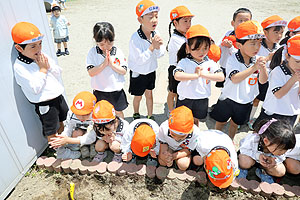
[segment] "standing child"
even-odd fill
[[[165,166],[172,167],[174,160],[180,170],[185,170],[189,167],[191,160],[191,153],[196,147],[197,141],[200,131],[198,127],[193,123],[193,116],[192,112],[189,108],[185,106],[181,106],[174,109],[170,114],[169,119],[162,123],[159,130],[158,139],[160,143],[160,147],[158,159],[160,165]]]
[[[286,171],[284,164],[282,163],[285,159],[287,150],[294,148],[296,141],[295,134],[292,129],[290,125],[284,121],[274,119],[268,120],[266,119],[261,121],[255,129],[255,134],[252,133],[248,134],[245,138],[240,141],[240,150],[239,161],[240,173],[238,178],[247,178],[248,170],[257,162],[262,166],[263,170],[259,168],[256,169],[256,174],[261,180],[263,182],[273,183],[274,181],[271,176],[281,177],[285,175]]]
[[[289,173],[296,175],[300,174],[300,134],[296,134],[295,136],[296,138],[296,144],[292,151],[288,151],[286,154],[286,160],[284,162],[285,168],[286,166],[286,171]]]
[[[169,90],[167,98],[167,102],[169,111],[169,114],[174,108],[174,100],[176,103],[177,99],[177,86],[179,82],[174,79],[174,77],[173,72],[176,67],[177,63],[177,53],[180,48],[186,41],[185,35],[187,31],[191,26],[191,20],[194,15],[192,15],[190,11],[184,6],[179,6],[173,9],[172,9],[170,13],[170,17],[171,21],[169,25],[169,35],[170,37],[169,42],[167,46],[167,49],[169,53],[169,63],[170,65],[168,69],[168,74],[169,84],[168,88]],[[175,28],[173,33],[171,36],[171,29],[172,23]]]
[[[122,118],[124,118],[123,110],[127,109],[128,104],[127,100],[126,95],[123,89],[125,82],[124,76],[127,71],[127,63],[124,55],[122,51],[118,48],[114,46],[115,35],[113,26],[107,22],[100,22],[96,23],[93,29],[93,37],[96,42],[96,46],[91,48],[88,54],[87,59],[87,68],[88,72],[91,77],[91,84],[94,91],[94,95],[97,97],[97,101],[103,100],[107,100],[113,105],[116,110],[116,115]]]
[[[66,16],[61,15],[61,9],[59,6],[55,5],[52,9],[52,15],[50,23],[51,27],[53,28],[54,42],[57,43],[57,49],[58,49],[56,53],[57,56],[65,55],[69,55],[68,46],[67,48],[67,43],[69,40],[69,36],[68,27],[70,24],[66,18],[64,17]],[[61,43],[63,43],[65,50],[65,52],[62,52],[61,49]]]
[[[261,38],[264,38],[262,27],[255,21],[247,21],[242,23],[236,28],[235,32],[237,40],[237,45],[239,48],[238,52],[232,55],[229,58],[226,65],[226,73],[227,75],[222,93],[217,103],[210,114],[211,117],[216,120],[216,129],[221,131],[228,120],[231,118],[230,123],[229,131],[228,135],[233,139],[237,131],[238,125],[242,125],[248,122],[252,106],[252,102],[259,93],[258,85],[258,81],[262,84],[266,82],[268,77],[264,59],[263,57],[258,58],[256,57],[261,45]]]
[[[207,30],[207,29],[200,25],[194,25],[188,30],[186,34],[187,42],[183,44],[178,53],[178,63],[174,71],[174,76],[175,80],[180,81],[177,88],[178,96],[177,107],[184,105],[191,109],[193,113],[195,123],[198,127],[199,119],[203,119],[206,118],[208,109],[208,98],[211,93],[211,81],[220,81],[224,80],[224,76],[222,71],[214,61],[208,59],[207,55],[209,51],[211,43],[211,39]]]
[[[142,0],[136,7],[136,13],[138,17],[138,20],[141,25],[139,29],[132,36],[129,43],[129,51],[128,66],[130,70],[130,78],[129,93],[134,96],[133,101],[133,105],[134,111],[133,118],[136,119],[140,118],[139,109],[142,96],[145,93],[148,118],[154,119],[153,115],[153,99],[152,90],[155,88],[156,70],[158,66],[157,59],[164,55],[165,47],[162,46],[163,42],[160,36],[155,32],[158,22],[158,15],[159,7],[149,0]]]
[[[68,107],[63,96],[64,88],[61,82],[61,68],[48,56],[41,52],[42,48],[42,42],[43,36],[34,24],[27,22],[18,22],[13,28],[11,33],[13,41],[15,42],[15,47],[20,54],[14,64],[14,71],[17,84],[20,85],[22,90],[29,102],[35,105],[35,111],[39,117],[43,128],[43,133],[47,138],[49,142],[50,137],[55,137],[56,133],[61,133],[64,127],[63,122],[67,118]]]

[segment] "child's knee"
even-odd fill
[[[183,171],[184,171],[189,167],[191,159],[190,157],[182,157],[184,158],[179,158],[176,162],[179,169]]]
[[[193,163],[198,166],[201,166],[203,164],[203,160],[202,157],[197,155],[198,156],[194,156],[193,159]]]
[[[80,129],[76,129],[78,130],[74,130],[72,134],[72,137],[75,138],[83,135],[84,133],[84,131]]]
[[[283,177],[286,173],[286,169],[283,163],[279,164],[274,167],[270,169],[266,169],[267,173],[273,176],[278,177]]]
[[[120,153],[120,143],[117,141],[113,141],[110,145],[110,149],[115,153]]]
[[[239,157],[238,161],[240,168],[244,169],[248,169],[252,167],[255,163],[255,161],[250,157],[246,155],[242,154],[240,154]]]
[[[106,150],[108,146],[108,144],[102,140],[97,140],[96,144],[95,145],[95,150],[98,152],[102,152]]]
[[[292,174],[296,174],[294,175],[300,174],[300,162],[296,160],[289,158],[287,158],[285,162],[286,171]]]

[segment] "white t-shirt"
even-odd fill
[[[28,100],[33,103],[37,103],[42,102],[56,98],[64,92],[64,88],[61,82],[60,83],[61,77],[61,72],[62,70],[48,55],[44,54],[48,59],[50,67],[47,74],[40,72],[39,66],[31,59],[21,54],[20,53],[14,64],[14,71],[17,84],[20,85],[23,92]]]
[[[273,49],[269,49],[266,44],[264,40],[262,40],[260,49],[258,53],[257,52],[257,56],[261,56],[266,57],[271,53],[275,52],[280,46],[279,45],[275,43],[273,47]],[[267,70],[269,74],[271,70],[269,67],[270,63],[270,62],[269,60],[266,64]]]
[[[251,103],[256,97],[259,93],[258,82],[258,73],[254,73],[252,74],[242,81],[236,84],[231,81],[231,76],[235,74],[236,73],[241,72],[254,65],[256,61],[256,57],[251,58],[250,65],[246,65],[240,52],[239,50],[238,52],[234,54],[228,59],[226,67],[226,77],[224,87],[221,94],[220,99],[223,100],[227,98],[228,98],[238,103],[243,104]]]
[[[295,135],[296,139],[296,144],[294,148],[290,151],[287,151],[286,153],[286,157],[294,159],[300,161],[300,134],[297,134]]]
[[[182,45],[186,42],[186,39],[184,35],[179,32],[175,29],[173,34],[171,35],[170,40],[168,45],[169,61],[169,65],[177,66],[177,55],[178,51]]]
[[[263,107],[265,110],[266,114],[270,115],[274,114],[278,114],[287,116],[291,116],[300,114],[300,101],[298,91],[299,93],[299,82],[297,81],[288,92],[288,93],[279,99],[275,97],[274,93],[283,87],[288,81],[292,76],[291,72],[288,67],[284,64],[281,65],[276,67],[271,71],[271,72],[269,76],[269,85],[264,103],[263,102]]]
[[[133,121],[129,124],[129,127],[125,133],[122,139],[120,148],[121,148],[122,153],[132,152],[131,147],[131,142],[134,135],[134,132],[135,130],[139,125],[144,123],[150,125],[152,128],[156,136],[156,143],[154,149],[157,155],[159,154],[159,143],[157,137],[159,131],[159,127],[157,123],[154,121],[150,119],[142,118],[144,119],[137,119]]]
[[[146,37],[141,28],[139,30],[132,35],[129,44],[128,68],[133,72],[133,77],[137,77],[140,74],[145,75],[155,71],[156,70],[158,66],[157,59],[163,56],[165,52],[165,46],[163,45],[160,46],[160,49],[154,49],[152,53],[149,49],[151,43]]]
[[[174,151],[178,151],[182,149],[188,149],[191,151],[195,150],[197,143],[198,138],[200,133],[200,129],[195,125],[193,127],[193,132],[189,134],[188,135],[185,139],[181,141],[177,141],[171,137],[169,130],[168,120],[167,120],[161,124],[159,130],[158,139],[160,143],[164,143],[168,145],[170,149],[171,149]]]
[[[237,50],[233,45],[231,48],[227,48],[227,47],[221,45],[223,38],[231,35],[234,35],[234,31],[229,31],[227,32],[226,32],[224,37],[218,42],[218,46],[220,47],[221,51],[221,57],[219,61],[220,66],[225,69],[226,69],[226,64],[229,57],[237,52]]]
[[[119,91],[123,89],[125,82],[125,80],[124,75],[122,75],[114,71],[111,67],[107,66],[101,71],[101,72],[91,78],[91,85],[93,89],[104,92],[108,92]],[[87,59],[87,70],[88,70],[103,63],[105,59],[105,54],[98,46],[94,46],[96,47],[91,48],[88,54]],[[111,59],[115,62],[113,63],[119,63],[121,67],[125,68],[127,71],[127,64],[126,59],[122,51],[118,48],[113,46],[110,52]]]
[[[191,99],[201,99],[208,98],[211,94],[211,81],[200,77],[197,80],[180,81],[177,87],[177,92],[179,96],[179,99],[182,100],[186,98]],[[191,58],[187,58],[181,59],[174,70],[174,76],[177,71],[194,74],[195,72],[196,67],[199,66],[203,67],[203,71],[206,71],[213,74],[214,73],[221,72],[221,70],[217,64],[206,56],[200,63]]]

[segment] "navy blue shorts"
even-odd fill
[[[132,95],[137,96],[141,96],[144,94],[145,90],[153,90],[155,87],[156,73],[155,71],[145,75],[139,74],[139,76],[137,77],[132,77],[132,72],[130,69],[130,76],[129,93]]]
[[[187,99],[187,98],[183,100],[177,100],[176,107],[179,107],[183,105],[191,109],[193,114],[193,117],[199,119],[205,119],[207,115],[208,109],[208,98],[202,99]]]
[[[94,90],[93,93],[96,97],[97,98],[97,102],[102,100],[106,100],[111,103],[114,107],[116,111],[121,111],[125,110],[128,106],[127,98],[125,93],[123,89],[119,91],[109,92],[105,92]]]
[[[54,42],[57,43],[68,42],[69,40],[69,36],[66,36],[68,37],[58,39],[54,39]]]
[[[179,81],[175,80],[173,73],[173,72],[176,67],[177,66],[172,65],[170,67],[169,65],[168,72],[168,80],[169,82],[168,89],[170,92],[177,93],[177,88]]]

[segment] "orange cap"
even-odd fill
[[[161,10],[160,9],[156,4],[155,6],[155,3],[149,0],[144,0],[140,1],[136,7],[136,13],[138,17],[140,17],[152,12],[157,11]]]
[[[263,21],[261,24],[261,25],[263,28],[264,29],[276,26],[287,26],[287,21],[283,20],[283,18],[281,18],[281,17],[277,15],[272,15],[274,16],[271,16],[267,18],[264,20]]]
[[[211,44],[209,51],[207,55],[209,58],[210,59],[216,62],[218,62],[220,60],[221,56],[221,51],[220,47],[215,44]]]
[[[188,39],[199,36],[202,36],[210,38],[210,36],[208,30],[204,27],[203,26],[198,24],[199,25],[194,25],[190,27],[186,33],[186,38]]]
[[[105,100],[100,100],[102,101],[97,102],[95,106],[94,107],[92,117],[93,122],[96,123],[100,124],[107,123],[115,119],[116,117],[114,106],[109,102]]]
[[[71,107],[71,110],[74,114],[79,115],[86,115],[92,112],[97,99],[96,98],[93,94],[87,91],[83,91],[83,92],[78,93],[73,100],[73,103]]]
[[[288,23],[288,30],[291,32],[296,32],[300,31],[300,16],[298,16],[294,18]]]
[[[134,154],[135,154],[141,157],[145,157],[148,154],[155,143],[156,137],[155,133],[151,127],[147,124],[142,123],[142,124],[137,127],[134,132],[134,135],[131,142],[131,148]]]
[[[176,8],[172,9],[170,13],[170,17],[171,21],[172,21],[178,18],[185,17],[192,17],[195,15],[191,14],[191,13],[187,7],[183,6],[177,6]]]
[[[194,121],[192,111],[187,107],[185,106],[181,106],[176,108],[170,113],[170,116],[168,121],[169,127],[170,130],[176,134],[181,135],[183,135],[191,133],[193,130]]]
[[[296,35],[292,37],[287,41],[287,52],[293,57],[297,60],[300,60],[300,35]]]
[[[34,24],[27,22],[20,22],[16,24],[15,25],[12,29],[11,33],[13,41],[18,44],[27,44],[39,41],[43,39],[43,35],[41,34],[39,30]]]
[[[235,31],[236,37],[237,38],[242,40],[251,39],[260,39],[265,37],[263,31],[263,30],[261,26],[257,21],[251,20],[249,21],[244,22],[240,24],[239,24]]]
[[[217,150],[212,150],[207,156],[205,160],[205,168],[209,178],[212,183],[216,186],[220,188],[225,188],[229,186],[232,183],[234,175],[231,161],[232,162],[230,157],[226,150],[222,149],[215,149]]]

